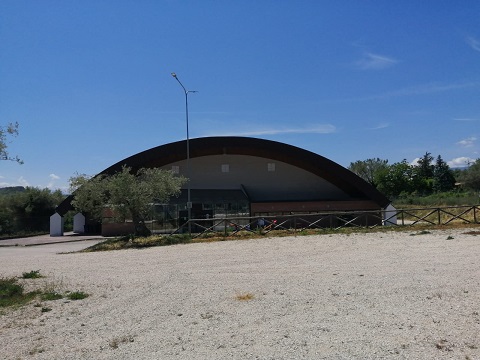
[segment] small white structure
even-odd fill
[[[63,236],[64,234],[64,220],[62,216],[57,213],[54,213],[50,218],[50,236],[54,237],[57,236]]]
[[[73,232],[76,233],[82,234],[85,233],[85,216],[81,213],[77,213],[73,218]]]
[[[396,208],[391,204],[390,204],[384,209],[383,214],[383,219],[382,223],[384,226],[388,226],[397,225],[397,223]]]

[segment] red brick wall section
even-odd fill
[[[127,223],[103,223],[102,226],[102,236],[108,237],[109,236],[117,236],[133,234],[134,232],[134,225],[131,221]]]
[[[259,213],[301,213],[318,212],[341,211],[377,210],[380,210],[379,206],[375,202],[367,200],[360,201],[328,201],[306,202],[281,202],[259,203],[251,203],[251,215],[254,216]]]

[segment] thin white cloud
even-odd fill
[[[29,182],[22,176],[19,176],[21,177],[17,180],[18,184],[16,184],[22,186],[26,187],[30,186]]]
[[[356,67],[363,70],[378,70],[387,68],[392,66],[398,62],[398,60],[382,55],[375,54],[371,53],[365,53],[362,58],[355,63]]]
[[[0,182],[0,188],[9,187],[23,186],[25,187],[30,186],[29,182],[22,176],[19,177],[16,181],[10,178],[0,176],[1,179],[7,179],[4,181]]]
[[[470,147],[474,146],[477,139],[476,137],[471,137],[464,139],[456,143],[459,145],[463,147]]]
[[[418,95],[434,93],[460,89],[470,87],[477,86],[480,84],[478,83],[467,82],[469,83],[464,83],[442,84],[434,83],[428,84],[407,88],[402,89],[385,94],[387,96],[399,96]]]
[[[385,99],[397,97],[401,97],[421,95],[425,95],[456,90],[472,87],[478,87],[480,84],[479,82],[468,82],[464,83],[457,83],[447,84],[433,83],[420,85],[401,89],[374,95],[356,98],[351,98],[342,101],[365,101],[372,100]]]
[[[473,50],[478,51],[480,52],[480,41],[473,37],[468,37],[466,40],[467,43]]]
[[[414,166],[418,166],[419,165],[418,163],[419,159],[420,161],[421,159],[417,157],[418,158],[413,159],[410,163],[410,165]]]
[[[455,158],[449,161],[447,161],[447,164],[452,168],[456,168],[470,166],[468,165],[472,163],[476,160],[469,157],[457,157],[459,158]]]
[[[378,125],[370,129],[373,130],[377,130],[386,128],[390,126],[390,124],[388,123],[379,123]]]
[[[256,136],[269,135],[292,134],[310,134],[314,133],[319,134],[327,134],[336,132],[336,127],[330,124],[325,124],[323,125],[319,125],[307,128],[266,128],[250,131],[241,132],[237,131],[233,132],[230,131],[226,132],[215,132],[214,135],[219,136]],[[214,134],[209,134],[210,137]]]
[[[50,180],[46,187],[49,189],[51,189],[55,188],[55,182],[61,178],[53,173],[49,175]]]

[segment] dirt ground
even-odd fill
[[[0,276],[19,276],[24,272],[39,270],[46,278],[22,281],[28,289],[54,289],[59,292],[82,291],[91,295],[82,300],[35,301],[21,308],[4,310],[0,318],[0,358],[11,359],[480,359],[480,235],[466,234],[470,229],[436,230],[423,234],[410,229],[404,232],[271,238],[182,245],[144,249],[91,253],[68,253],[88,246],[89,242],[74,242],[31,247],[0,247]]]

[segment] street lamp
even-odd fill
[[[188,105],[188,94],[198,92],[193,90],[187,90],[178,78],[176,73],[172,72],[171,75],[175,78],[182,88],[185,94],[186,121],[186,132],[187,154],[187,179],[188,177],[187,184],[187,213],[188,229],[190,235],[191,233],[191,210],[192,206],[190,190],[190,159],[189,136],[189,128]]]

